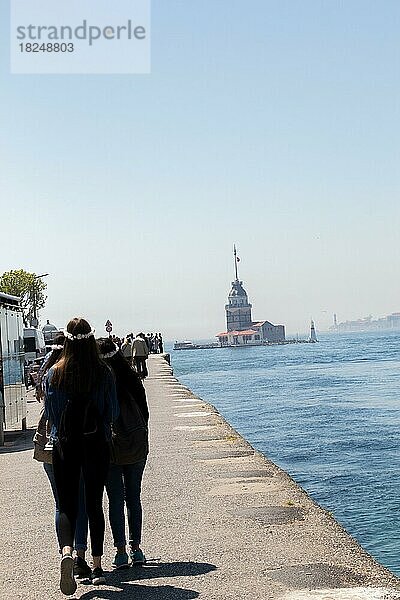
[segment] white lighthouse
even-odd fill
[[[311,321],[310,336],[309,341],[310,343],[314,343],[318,342],[316,335],[315,326],[314,322],[311,318]]]

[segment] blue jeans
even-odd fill
[[[143,474],[146,463],[146,458],[138,463],[120,466],[111,463],[106,484],[106,489],[109,501],[109,516],[115,547],[119,548],[126,545],[125,520],[124,504],[126,503],[128,520],[129,540],[129,546],[135,546],[141,543],[142,523],[141,486]]]
[[[87,542],[88,524],[85,506],[85,495],[83,478],[81,476],[79,487],[79,505],[75,536],[75,550],[87,550]],[[59,530],[60,516],[60,512],[59,503],[53,468],[53,464],[43,463],[44,470],[49,480],[55,502],[55,523],[56,533],[60,550],[61,550],[60,534]]]

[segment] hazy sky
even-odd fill
[[[0,273],[15,267],[48,274],[48,305],[41,315],[62,327],[71,316],[85,315],[100,332],[109,317],[118,333],[134,330],[162,331],[167,339],[208,338],[225,328],[224,306],[233,276],[232,245],[236,242],[240,259],[240,276],[253,304],[253,317],[285,324],[289,332],[306,331],[311,315],[321,330],[329,325],[334,311],[340,320],[400,311],[399,245],[400,53],[400,2],[394,0],[152,0],[152,74],[135,76],[9,75],[8,1],[0,0],[1,93],[0,98],[0,145],[1,242]]]

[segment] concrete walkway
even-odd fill
[[[150,374],[146,386],[151,414],[151,453],[146,471],[143,496],[145,515],[143,547],[149,560],[146,566],[108,574],[108,586],[79,585],[74,598],[118,600],[137,598],[141,600],[237,599],[326,600],[400,600],[400,581],[370,557],[328,514],[320,508],[282,471],[257,452],[230,427],[214,409],[195,396],[175,379],[169,366],[159,355],[150,359]],[[31,430],[26,434],[8,438],[7,446],[0,450],[0,520],[2,536],[0,555],[0,600],[50,600],[63,597],[58,588],[58,560],[53,521],[53,503],[47,480],[40,464],[32,460]],[[109,570],[114,553],[108,526],[106,536],[105,568]],[[30,425],[37,421],[38,405],[33,401],[28,404]]]

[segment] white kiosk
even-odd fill
[[[26,417],[27,413],[26,396],[26,389],[24,383],[24,352],[23,329],[23,312],[19,298],[4,294],[0,292],[0,445],[4,445],[4,430],[11,428],[16,429],[19,425],[22,429],[26,429]]]

